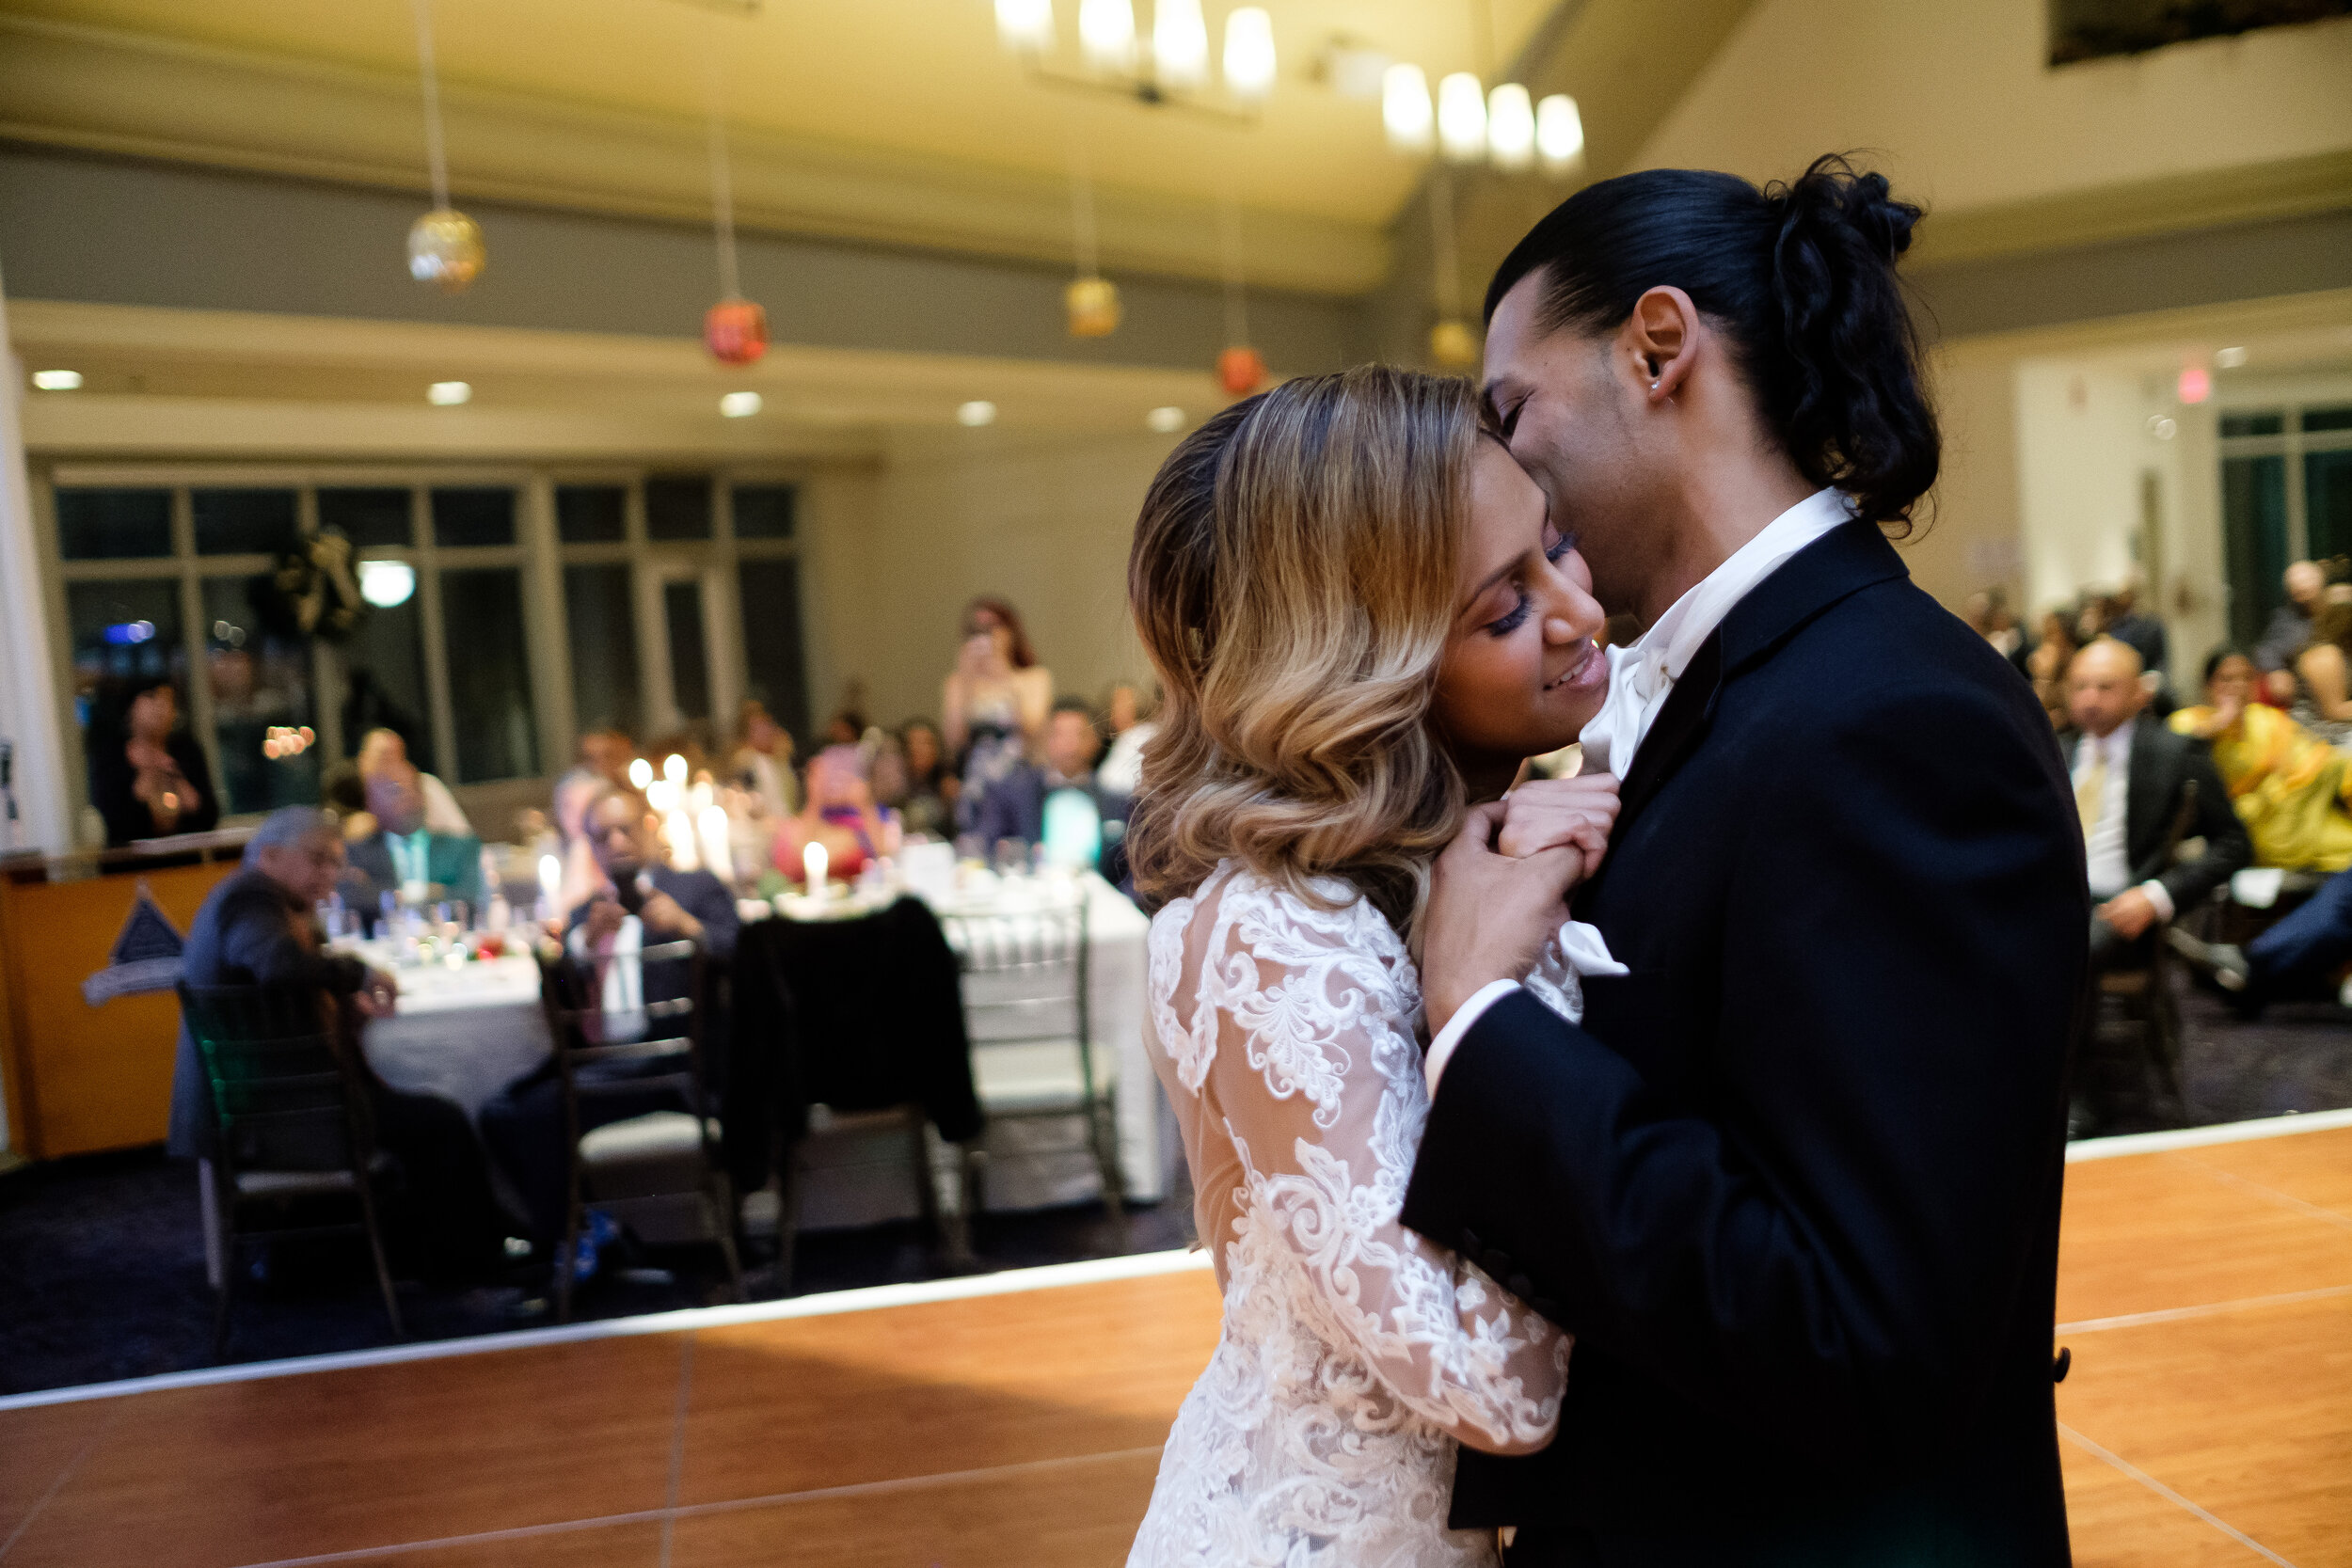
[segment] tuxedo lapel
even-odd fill
[[[1633,819],[1699,741],[1712,714],[1723,669],[1721,635],[1711,633],[1693,656],[1635,753],[1632,766],[1621,782],[1619,816],[1613,832],[1621,838]]]
[[[2126,820],[2126,853],[2134,866],[2158,853],[2171,803],[2166,743],[2158,737],[2159,726],[2144,718],[2136,721],[2127,772]]]

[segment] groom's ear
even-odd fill
[[[1692,370],[1701,331],[1698,311],[1688,294],[1678,288],[1661,285],[1646,290],[1636,302],[1623,330],[1620,352],[1626,355],[1647,400],[1655,405],[1672,398]]]

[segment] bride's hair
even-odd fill
[[[1127,842],[1138,891],[1152,906],[1190,892],[1227,856],[1311,898],[1313,878],[1335,875],[1356,885],[1407,935],[1425,888],[1429,861],[1459,827],[1465,786],[1432,726],[1432,694],[1454,610],[1456,561],[1479,427],[1475,392],[1468,381],[1372,365],[1288,383],[1224,410],[1183,441],[1155,477],[1138,519],[1129,567],[1129,596],[1138,633],[1166,689],[1159,731],[1147,750]]]

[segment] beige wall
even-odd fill
[[[1822,151],[1863,149],[1909,193],[1947,211],[2352,149],[2352,20],[2287,27],[2055,70],[2045,66],[2045,0],[1967,0],[1963,5],[1905,0],[1765,0],[1752,10],[1643,150],[1635,166],[1720,167],[1759,179],[1791,175]]]
[[[810,491],[811,702],[817,714],[830,713],[850,679],[862,680],[871,720],[887,724],[939,709],[941,681],[955,660],[961,607],[975,594],[1001,594],[1022,612],[1040,660],[1055,673],[1057,691],[1096,698],[1111,680],[1148,670],[1127,625],[1123,573],[1135,518],[1148,483],[1177,437],[1162,436],[1053,437],[977,431],[896,437],[878,465],[823,469]]]

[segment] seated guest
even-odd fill
[[[786,877],[803,876],[806,846],[813,842],[824,845],[830,876],[846,879],[855,877],[868,863],[897,852],[899,835],[897,826],[876,806],[870,787],[861,768],[859,749],[838,744],[826,747],[809,764],[805,806],[781,825],[774,842],[774,864]]]
[[[101,704],[88,730],[90,800],[105,823],[108,847],[120,847],[135,840],[208,831],[217,823],[221,812],[204,752],[192,734],[178,727],[179,706],[176,687],[166,677],[137,679]]]
[[[2108,599],[2106,635],[2134,649],[2141,657],[2144,673],[2155,675],[2154,687],[2160,702],[2165,689],[2169,659],[2168,635],[2161,621],[2138,609],[2137,596],[2139,586],[2136,578],[2128,578]]]
[[[1066,697],[1056,702],[1050,711],[1042,740],[1043,768],[1023,765],[993,785],[975,818],[975,832],[985,848],[1009,838],[1035,843],[1045,836],[1049,800],[1066,793],[1081,798],[1093,812],[1098,827],[1104,819],[1124,823],[1130,801],[1105,794],[1097,782],[1093,765],[1102,744],[1089,705],[1081,699]]]
[[[577,758],[580,768],[604,779],[616,788],[630,788],[628,770],[637,754],[635,741],[628,734],[616,728],[607,727],[593,730],[581,735],[577,744]]]
[[[377,828],[365,804],[365,780],[376,772],[410,761],[405,737],[392,729],[379,726],[363,736],[357,756],[330,773],[323,788],[324,802],[343,815],[345,838],[354,841],[372,835]],[[418,775],[424,800],[424,826],[440,834],[473,835],[471,823],[447,786],[436,776],[420,770]]]
[[[570,916],[565,946],[577,958],[596,960],[617,1040],[633,1006],[685,996],[691,970],[677,961],[642,963],[631,955],[644,948],[684,940],[695,942],[713,961],[732,960],[740,927],[733,892],[709,871],[677,871],[661,863],[656,847],[651,814],[642,796],[607,786],[592,800],[586,815],[587,837],[600,880],[593,896]],[[559,1070],[552,1059],[511,1085],[483,1109],[483,1139],[528,1209],[535,1237],[544,1243],[561,1240],[567,1207],[563,1097]],[[657,1110],[690,1110],[676,1092],[657,1085],[641,1092],[600,1093],[580,1099],[581,1132]],[[608,1083],[674,1071],[674,1063],[623,1061],[582,1064],[578,1073]],[[724,1052],[706,1034],[714,1069]]]
[[[2239,816],[2249,831],[2256,864],[2305,871],[2341,872],[2352,867],[2352,762],[2278,709],[2258,700],[2259,671],[2251,657],[2226,647],[2208,657],[2205,673],[2206,703],[2173,713],[2169,723],[2178,733],[2207,742]]]
[[[357,1053],[361,1019],[390,1016],[398,996],[394,979],[352,957],[325,950],[313,916],[314,906],[334,891],[344,867],[345,849],[334,820],[312,807],[288,807],[268,816],[245,848],[243,868],[213,888],[194,917],[183,952],[183,977],[197,987],[265,987],[315,993],[323,1031],[347,1052]],[[429,1261],[460,1266],[491,1259],[502,1231],[476,1141],[461,1107],[434,1096],[399,1093],[382,1083],[358,1053],[379,1148],[400,1162],[407,1211],[390,1226],[395,1236],[417,1235]],[[219,1150],[210,1084],[193,1037],[183,1025],[175,1062],[167,1148],[174,1154],[211,1161]]]
[[[2251,846],[2204,744],[2165,729],[2142,713],[2148,699],[2137,652],[2104,636],[2076,653],[2069,671],[2069,710],[2074,728],[2060,738],[2070,764],[2086,839],[2089,886],[2094,901],[2090,945],[2092,969],[2124,969],[2145,962],[2158,928],[2182,911],[2195,907],[2251,859]],[[2186,863],[2174,863],[2174,847],[2187,839],[2202,839],[2203,852]]]
[[[739,744],[729,766],[738,784],[757,799],[769,818],[781,820],[799,810],[799,782],[793,768],[794,749],[791,737],[756,700],[748,700],[742,704],[739,720]]]
[[[882,802],[898,810],[904,833],[950,840],[954,835],[954,802],[961,784],[948,765],[945,745],[937,726],[926,719],[914,719],[901,725],[898,736],[904,773],[904,793],[898,800]]]
[[[2250,654],[2269,700],[2282,707],[2292,705],[2296,689],[2292,667],[2297,654],[2311,641],[2312,625],[2327,585],[2325,569],[2315,562],[2306,560],[2290,563],[2283,575],[2284,602],[2278,607]]]
[[[2065,728],[2067,672],[2078,648],[2072,619],[2065,611],[2054,609],[2042,615],[2037,641],[2026,651],[2019,667],[2029,680],[2057,728]]]
[[[2352,746],[2352,584],[2329,584],[2312,624],[2310,641],[2296,655],[2292,669],[2297,683],[2290,716],[2331,746]]]
[[[1132,797],[1139,786],[1144,747],[1159,730],[1135,684],[1122,682],[1113,687],[1105,710],[1112,739],[1096,771],[1097,782],[1107,796]]]
[[[418,770],[404,759],[387,763],[367,779],[366,801],[376,831],[349,844],[349,864],[342,890],[345,902],[372,923],[383,907],[386,895],[414,907],[450,899],[478,907],[481,894],[481,843],[471,835],[448,835],[427,828]]]

